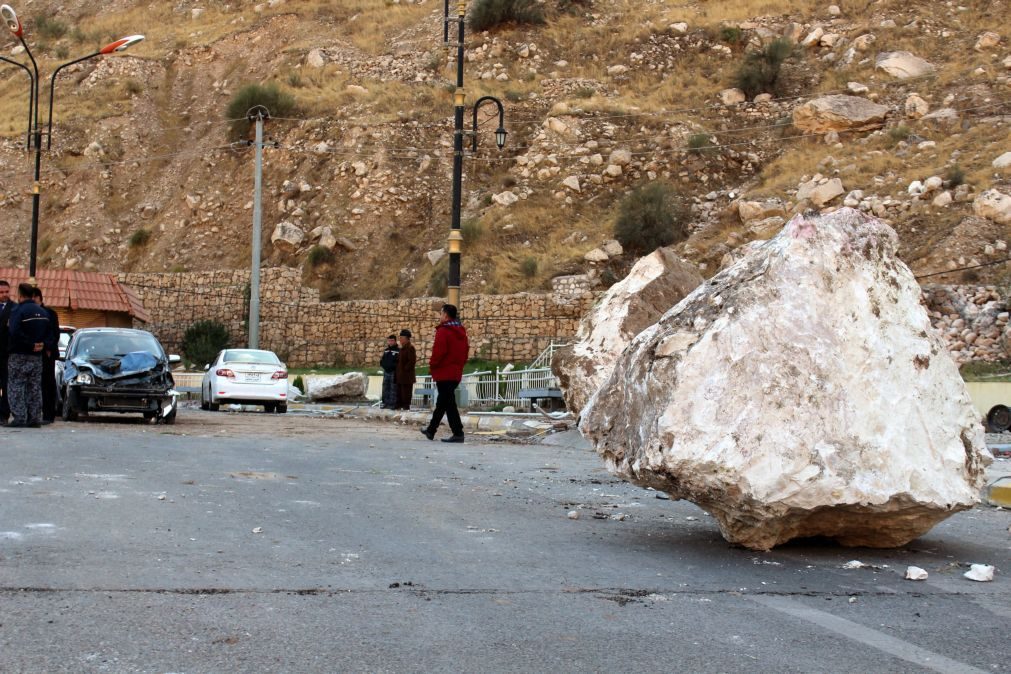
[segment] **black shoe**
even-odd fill
[[[30,428],[41,428],[42,426],[42,422],[32,422],[27,425]]]
[[[460,434],[461,435],[452,435],[451,437],[442,439],[442,442],[447,443],[464,443],[464,435]]]
[[[434,440],[435,434],[427,429],[421,429],[420,431],[429,441]]]
[[[14,421],[7,424],[7,427],[12,428],[24,428],[29,426],[27,424],[23,422]]]

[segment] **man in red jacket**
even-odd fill
[[[461,380],[469,352],[469,343],[466,331],[458,319],[457,306],[450,304],[444,304],[441,311],[441,322],[437,327],[429,363],[431,375],[437,387],[436,407],[428,427],[420,431],[430,440],[434,440],[436,431],[445,415],[452,432],[452,437],[441,440],[445,442],[464,443],[463,428],[455,398],[455,391]]]

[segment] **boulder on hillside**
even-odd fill
[[[605,293],[581,322],[577,332],[576,343],[557,351],[552,362],[552,370],[560,380],[566,405],[573,414],[577,415],[599,386],[607,377],[613,364],[629,341],[639,332],[650,325],[703,281],[695,266],[679,257],[669,248],[661,248],[637,261],[628,275]]]
[[[936,69],[934,65],[923,59],[905,51],[879,53],[876,59],[875,68],[883,70],[890,75],[901,79],[907,79],[932,74]]]
[[[829,95],[809,101],[797,107],[793,112],[793,124],[800,130],[810,133],[818,133],[867,130],[881,128],[889,111],[888,107],[880,105],[861,97],[846,95]]]
[[[347,374],[329,375],[306,375],[302,377],[307,389],[305,395],[309,401],[314,402],[358,401],[364,399],[367,388],[368,379],[364,373],[358,372],[345,373]]]
[[[823,536],[851,546],[888,547],[904,545],[954,513],[975,505],[991,455],[984,444],[982,427],[954,362],[931,325],[916,278],[896,254],[897,234],[884,223],[848,207],[822,217],[794,216],[781,233],[702,285],[627,345],[605,382],[582,411],[580,426],[615,475],[696,503],[715,517],[726,540],[762,551],[795,538]]]
[[[737,202],[738,215],[742,223],[747,223],[757,220],[763,220],[772,217],[785,215],[785,206],[779,199],[770,199],[763,201],[749,201],[743,199]]]
[[[973,211],[977,216],[988,219],[1000,224],[1011,224],[1011,196],[994,189],[989,189],[978,195],[973,202]]]
[[[295,251],[302,243],[305,237],[303,230],[297,226],[287,221],[282,221],[276,225],[271,236],[271,243],[278,249],[284,252],[289,253]]]
[[[819,180],[813,179],[799,186],[796,197],[798,201],[808,201],[819,209],[846,192],[840,178],[834,178],[830,180]]]

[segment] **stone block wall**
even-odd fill
[[[300,271],[276,267],[261,271],[261,303],[260,346],[277,352],[292,367],[339,365],[377,365],[387,336],[408,327],[413,333],[420,360],[428,357],[442,298],[426,298],[321,302],[317,290],[302,287]],[[529,362],[552,342],[569,341],[575,333],[580,319],[595,299],[592,292],[567,293],[464,296],[461,316],[471,339],[471,357],[504,361]],[[120,273],[119,280],[135,290],[152,316],[152,322],[145,327],[158,336],[167,350],[179,351],[185,331],[195,322],[208,319],[220,321],[229,329],[234,345],[246,344],[249,271],[230,271],[171,274]]]

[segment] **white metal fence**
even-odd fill
[[[473,409],[492,409],[509,405],[522,409],[532,408],[530,399],[521,397],[519,392],[529,389],[559,389],[559,383],[549,367],[539,367],[520,370],[507,370],[501,369],[465,374],[459,388],[458,399],[462,407]],[[422,376],[417,380],[411,406],[428,407],[434,406],[436,394],[435,385],[429,376]]]

